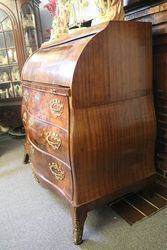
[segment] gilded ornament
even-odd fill
[[[55,176],[56,180],[61,181],[65,178],[65,173],[62,166],[60,164],[56,163],[49,163],[49,168],[53,175]]]
[[[22,119],[26,126],[28,115],[27,117],[27,112],[24,112],[23,114],[23,118]]]
[[[55,115],[56,117],[60,117],[61,116],[63,112],[64,106],[59,99],[53,99],[50,103],[49,108],[50,106],[51,112],[51,113]]]
[[[32,172],[34,179],[38,182],[36,183],[40,183],[39,179],[36,174],[33,168],[32,167]]]
[[[32,127],[34,123],[34,118],[32,117],[30,117],[28,123],[29,127]]]
[[[77,220],[76,219],[75,224],[73,228],[73,240],[76,245],[78,245],[82,243],[82,241],[83,227],[79,224],[81,223]]]
[[[58,150],[60,147],[62,142],[60,137],[59,134],[53,131],[49,131],[51,132],[46,132],[46,140],[49,146],[51,146],[54,150]]]
[[[31,144],[31,154],[34,154],[35,152],[35,150],[33,146]]]

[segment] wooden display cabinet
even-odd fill
[[[41,44],[42,40],[42,35],[40,19],[39,10],[39,0],[30,1],[24,0],[1,0],[0,5],[0,124],[6,126],[13,128],[22,125],[21,118],[21,113],[20,106],[21,108],[22,91],[20,83],[20,74],[24,63],[28,56],[30,56],[34,51],[38,49]]]

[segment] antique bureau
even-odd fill
[[[129,192],[134,192],[147,185],[151,184],[155,173],[154,164],[154,151],[156,131],[156,126],[152,92],[152,70],[151,25],[147,23],[123,22],[111,22],[78,31],[55,43],[45,44],[26,61],[22,74],[23,93],[22,116],[26,132],[26,141],[25,145],[26,155],[26,162],[30,156],[36,178],[42,185],[62,195],[69,203],[71,210],[73,225],[73,232],[74,242],[79,245],[82,241],[83,227],[88,212],[96,206],[107,203]]]

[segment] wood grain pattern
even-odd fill
[[[152,92],[152,81],[151,24],[125,22],[110,22],[99,26],[95,29],[86,30],[66,39],[48,47],[43,47],[26,62],[22,75],[24,90],[26,100],[26,89],[31,92],[27,102],[23,101],[23,121],[25,105],[35,122],[32,128],[26,125],[27,136],[35,148],[35,153],[32,160],[35,172],[41,183],[54,191],[58,185],[58,191],[70,196],[69,202],[72,209],[74,242],[79,245],[82,241],[83,227],[87,212],[100,204],[107,203],[123,194],[139,189],[151,182],[155,173],[154,162],[154,154],[156,131],[156,124]],[[50,151],[44,141],[37,136],[44,126],[49,130],[60,131],[64,129],[68,135],[64,140],[63,149],[59,155],[59,159],[71,171],[72,177],[68,176],[67,180],[60,185],[54,183],[51,174],[46,166],[50,160],[54,160],[58,156],[57,152]],[[60,116],[56,118],[56,113],[51,113],[49,104],[57,97],[65,107]],[[67,164],[66,151],[69,155],[69,165]],[[54,93],[48,93],[54,89]]]
[[[154,174],[154,169],[151,167],[154,166],[154,161],[153,157],[154,153],[155,131],[155,126],[150,126],[154,118],[154,113],[151,108],[150,103],[153,98],[142,97],[108,105],[104,105],[87,109],[79,109],[74,112],[75,119],[73,131],[73,165],[76,166],[75,170],[76,180],[75,198],[77,204],[83,203],[111,192],[136,182],[136,181]],[[138,107],[140,107],[140,111],[137,112]],[[108,136],[112,140],[107,140]]]
[[[73,192],[72,179],[71,172],[70,168],[61,161],[55,159],[55,158],[41,150],[39,150],[28,138],[29,143],[30,143],[29,147],[30,147],[29,151],[30,153],[30,157],[33,164],[33,166],[37,175],[38,176],[48,182],[62,193],[66,198],[71,200],[72,198]],[[64,172],[64,176],[63,180],[57,180],[52,172],[50,171],[49,164],[53,164],[51,163],[56,163],[60,165]]]
[[[29,88],[25,88],[23,84],[23,105],[25,105],[30,113],[31,114],[41,120],[43,120],[49,123],[54,125],[55,124],[61,128],[66,130],[67,132],[69,129],[69,123],[68,119],[69,113],[68,102],[68,98],[65,96],[59,95],[55,95],[53,91],[55,89],[53,88],[50,89],[50,92],[44,91],[40,89],[38,90]],[[56,101],[60,102],[61,107],[60,108],[60,115],[56,115],[54,111],[54,109],[56,104],[54,106],[54,101],[57,102]],[[26,93],[28,93],[28,97],[27,98],[28,100],[25,99],[27,95]]]
[[[166,61],[167,55],[167,5],[166,1],[148,1],[144,1],[144,9],[143,6],[143,1],[137,4],[137,7],[134,11],[131,7],[131,0],[129,4],[126,9],[127,12],[126,17],[127,20],[133,20],[137,21],[150,22],[152,23],[153,43],[153,52],[154,74],[154,93],[155,105],[158,123],[157,141],[156,152],[156,163],[157,171],[165,177],[167,177],[167,160],[166,162],[167,154],[165,149],[167,146],[167,144],[165,140],[163,147],[161,141],[164,137],[162,131],[167,128],[167,122],[166,118],[167,112],[167,65]],[[162,121],[160,118],[161,115]],[[163,118],[162,114],[163,112]]]
[[[27,121],[25,125],[25,128],[28,136],[33,143],[35,145],[40,149],[50,154],[54,157],[54,156],[62,161],[63,161],[70,166],[69,155],[69,142],[68,144],[69,138],[69,133],[62,129],[56,126],[51,125],[36,118],[28,112],[28,111],[25,106],[22,106],[23,110],[24,108],[23,115],[25,111],[27,114]]]

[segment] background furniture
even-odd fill
[[[135,191],[152,182],[155,173],[154,164],[154,157],[156,126],[152,88],[152,61],[151,24],[124,22],[110,22],[76,32],[59,41],[44,45],[26,62],[22,72],[23,92],[22,116],[26,132],[26,161],[28,161],[28,154],[33,164],[33,171],[38,182],[54,191],[59,193],[69,202],[73,220],[73,230],[74,242],[79,245],[82,241],[83,227],[88,211],[101,204],[106,203],[129,192]]]
[[[40,23],[40,18],[39,14],[38,7],[40,1],[6,0],[2,0],[0,3],[0,124],[14,128],[22,124],[21,119],[21,106],[22,92],[20,84],[20,74],[24,63],[27,57],[33,53],[40,45],[42,41],[42,35]]]
[[[126,19],[129,20],[149,22],[152,22],[153,42],[153,47],[154,79],[154,91],[155,105],[157,117],[158,127],[157,139],[156,154],[156,163],[158,173],[159,173],[165,177],[167,177],[167,5],[166,1],[126,1],[127,5],[125,9],[126,11]]]

